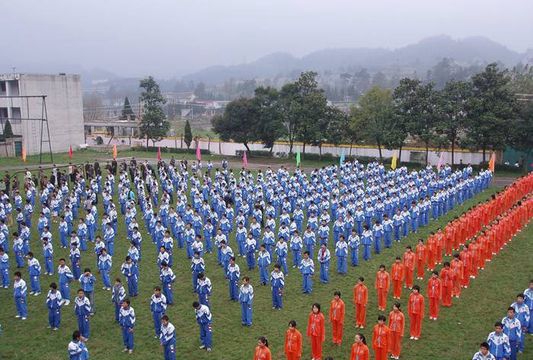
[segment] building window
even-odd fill
[[[9,92],[9,96],[18,96],[20,95],[19,88],[19,81],[17,80],[11,80],[9,81],[8,82]]]
[[[12,124],[20,124],[21,122],[22,115],[21,112],[21,108],[19,107],[12,107],[11,109],[11,113],[12,115],[10,120]]]
[[[7,90],[6,81],[0,81],[0,96],[6,96]]]

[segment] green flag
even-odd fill
[[[296,166],[300,166],[301,160],[300,152],[298,151],[297,150],[296,157]]]

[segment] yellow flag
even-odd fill
[[[391,169],[395,170],[397,166],[397,158],[395,153],[392,158],[391,165]]]
[[[22,145],[22,159],[25,163],[26,161],[26,150],[24,145]]]
[[[488,168],[493,174],[495,171],[495,156],[496,158],[495,153],[496,152],[492,152],[490,160],[489,161]]]
[[[114,144],[113,149],[113,159],[117,160],[116,159],[117,157],[117,148],[116,144]]]

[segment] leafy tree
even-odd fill
[[[131,120],[135,120],[136,117],[134,113],[129,100],[127,96],[125,98],[123,107],[121,115],[119,118],[121,120],[127,120],[129,116],[130,121]]]
[[[315,145],[319,147],[320,157],[322,154],[322,145],[324,140],[335,145],[339,145],[343,141],[347,139],[347,134],[346,130],[349,126],[348,121],[348,116],[341,110],[335,107],[331,106],[327,106],[324,112],[324,119],[321,123],[321,131],[323,134],[323,136],[317,138]]]
[[[140,81],[140,87],[144,90],[141,94],[141,101],[143,104],[143,113],[140,124],[140,138],[146,138],[146,146],[148,146],[148,140],[152,140],[154,143],[162,139],[167,133],[170,127],[169,123],[161,106],[166,102],[161,93],[159,86],[152,76],[150,76]]]
[[[5,139],[12,138],[14,135],[10,121],[7,118],[3,131],[3,136]]]
[[[282,88],[280,92],[280,100],[279,104],[283,123],[285,127],[288,143],[289,141],[289,154],[293,154],[293,146],[300,123],[301,119],[298,115],[298,111],[300,107],[300,104],[297,99],[298,97],[298,89],[296,83],[287,83]]]
[[[510,78],[506,71],[500,71],[496,63],[492,63],[487,66],[484,71],[473,76],[472,81],[473,86],[469,104],[469,112],[468,121],[466,129],[466,137],[464,143],[469,147],[473,149],[481,149],[483,153],[483,162],[486,162],[486,154],[487,150],[496,150],[504,148],[506,139],[508,135],[509,125],[510,121],[514,118],[516,111],[516,101],[513,93],[509,87]]]
[[[187,118],[184,128],[184,140],[186,144],[188,149],[189,149],[192,142],[193,137],[191,127],[188,119]]]
[[[509,132],[509,136],[508,143],[515,149],[525,153],[524,168],[524,172],[527,172],[529,166],[528,161],[530,156],[533,152],[533,103],[526,103],[520,107],[518,115],[515,120],[512,121],[510,126],[513,130]]]
[[[243,143],[249,153],[250,150],[248,144],[249,142],[257,140],[257,130],[256,132],[257,119],[259,118],[257,108],[254,103],[253,99],[243,98],[231,101],[226,107],[223,115],[219,115],[212,118],[212,125],[215,132],[220,135],[221,140],[226,141],[231,140],[235,142]]]
[[[273,149],[274,142],[285,134],[285,128],[283,124],[283,119],[280,107],[280,93],[275,88],[269,87],[259,87],[255,89],[255,96],[253,100],[255,106],[259,117],[256,125],[257,137],[263,143],[266,148],[270,148],[271,153]]]

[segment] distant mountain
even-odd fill
[[[484,37],[470,37],[462,39],[454,39],[448,36],[442,35],[424,39],[417,43],[392,50],[376,48],[359,48],[329,49],[319,50],[299,58],[286,53],[274,53],[249,63],[230,66],[213,66],[182,77],[186,81],[200,81],[210,84],[217,84],[229,79],[241,80],[259,78],[289,77],[303,70],[328,71],[347,71],[365,68],[371,71],[382,71],[392,68],[399,70],[415,70],[420,73],[424,73],[443,58],[453,59],[456,63],[464,65],[484,64],[496,61],[508,66],[512,66],[525,59],[525,55],[515,52],[500,44]]]

